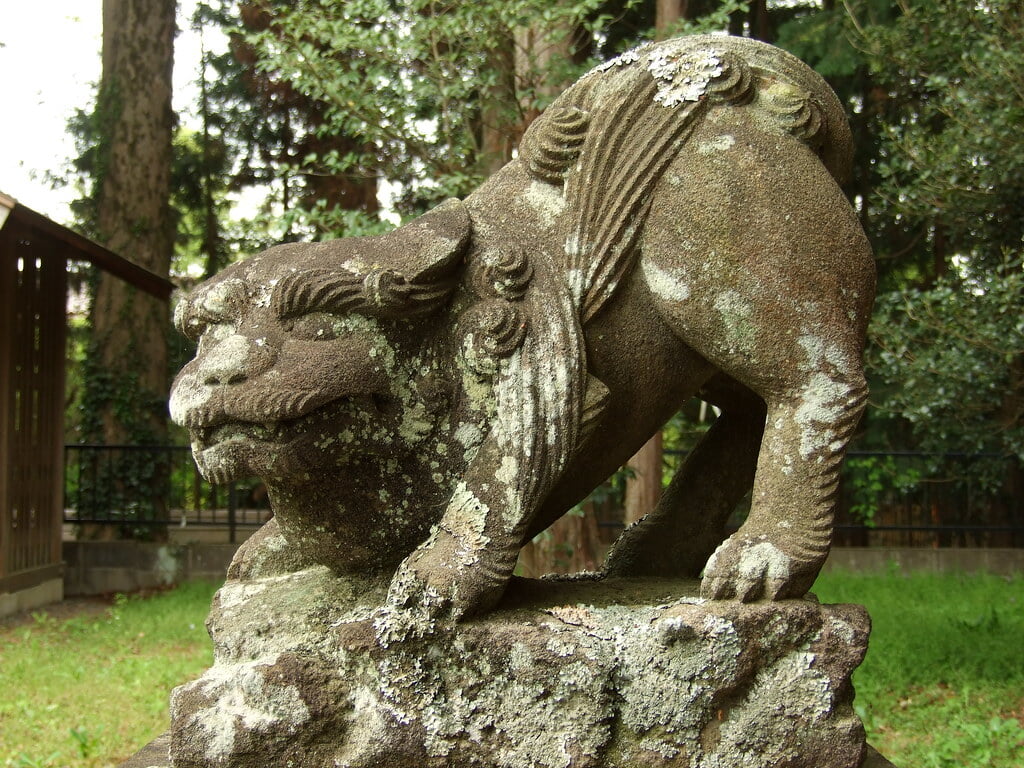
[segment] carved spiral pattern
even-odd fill
[[[589,125],[589,115],[576,106],[550,108],[531,128],[524,137],[520,149],[529,173],[533,176],[553,184],[562,184],[564,176],[579,156]]]
[[[825,133],[825,118],[823,108],[809,92],[791,85],[779,83],[765,90],[763,95],[765,107],[783,128],[793,135],[808,143],[817,143]]]
[[[511,301],[517,301],[523,298],[533,276],[533,267],[525,252],[521,248],[511,247],[504,251],[497,262],[486,266],[483,271],[484,290],[493,296]]]
[[[526,332],[526,322],[519,310],[515,306],[503,301],[491,300],[482,302],[471,308],[466,312],[460,322],[468,338],[463,347],[463,352],[467,365],[476,373],[489,376],[497,372],[499,359],[509,356],[522,345]]]
[[[363,293],[366,300],[371,306],[382,308],[397,307],[404,305],[409,299],[411,288],[406,278],[395,270],[385,269],[378,269],[370,272],[363,281]]]
[[[753,80],[750,68],[745,62],[729,52],[718,55],[720,73],[712,77],[708,85],[708,94],[716,101],[735,105],[748,102],[754,94]]]

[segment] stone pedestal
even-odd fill
[[[382,645],[375,638],[371,615],[384,596],[387,579],[345,580],[315,568],[283,576],[229,583],[217,594],[208,624],[216,647],[216,663],[203,677],[173,691],[169,750],[174,768],[301,766],[305,768],[458,768],[472,766],[587,768],[686,766],[694,768],[858,768],[866,758],[863,728],[853,709],[850,677],[866,650],[870,622],[862,607],[847,605],[824,606],[809,600],[751,604],[700,601],[695,582],[668,580],[515,580],[499,610],[448,634]],[[165,765],[140,752],[138,765]]]

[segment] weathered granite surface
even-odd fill
[[[383,236],[280,245],[235,264],[195,289],[175,310],[178,328],[198,343],[196,358],[182,369],[171,392],[171,415],[191,432],[197,465],[214,482],[255,474],[264,480],[293,565],[321,564],[348,575],[374,568],[391,571],[383,636],[419,635],[485,612],[500,600],[523,544],[569,510],[620,466],[689,399],[698,394],[723,413],[677,473],[657,510],[625,533],[607,566],[615,575],[700,576],[704,597],[748,602],[802,597],[813,582],[829,550],[840,465],[867,399],[861,358],[875,285],[874,260],[856,214],[840,190],[853,148],[842,105],[820,75],[787,53],[752,39],[696,35],[644,46],[596,68],[566,90],[526,131],[516,157],[464,200],[453,200]],[[749,490],[751,510],[741,529],[727,538],[724,522]]]
[[[810,599],[752,604],[706,601],[697,597],[698,582],[667,579],[619,579],[555,582],[516,579],[497,612],[426,639],[379,643],[372,625],[374,608],[386,593],[387,578],[360,580],[334,577],[325,567],[314,567],[293,574],[226,584],[216,597],[208,624],[216,649],[216,664],[196,681],[174,690],[170,746],[174,768],[301,766],[305,768],[457,768],[473,766],[602,768],[643,766],[856,768],[863,758],[864,732],[852,708],[851,674],[865,653],[870,621],[862,608],[848,605],[822,606]]]
[[[524,135],[517,157],[464,200],[452,200],[385,236],[278,246],[227,268],[179,303],[175,322],[197,345],[197,356],[177,376],[169,403],[174,420],[190,429],[197,465],[215,483],[256,474],[266,482],[275,517],[239,550],[209,618],[217,662],[203,677],[173,693],[169,750],[174,768],[478,766],[776,768],[855,768],[864,756],[864,731],[852,710],[850,676],[866,649],[868,621],[863,609],[802,601],[828,553],[841,461],[867,399],[861,356],[875,287],[869,242],[840,188],[853,149],[841,103],[819,76],[792,56],[755,40],[707,36],[649,44],[591,71],[561,95]],[[540,584],[512,579],[519,550],[621,466],[685,401],[698,394],[723,413],[677,473],[657,509],[623,535],[609,556],[603,580]],[[748,490],[751,510],[741,529],[726,539],[724,522]]]
[[[171,768],[168,752],[170,741],[170,733],[164,733],[127,761],[121,764],[120,768]],[[873,747],[867,745],[862,763],[859,768],[896,768],[893,764],[881,755]],[[819,763],[820,768],[832,768],[826,759]],[[388,768],[385,764],[380,768]]]

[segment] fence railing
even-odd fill
[[[941,546],[1024,547],[1024,478],[1019,461],[993,454],[890,452],[853,451],[848,454],[839,491],[835,543],[848,546]],[[255,478],[217,487],[202,479],[187,446],[69,445],[65,447],[65,524],[119,526],[127,536],[144,536],[158,526],[224,526],[233,541],[236,528],[257,526],[269,519],[270,511],[264,484]],[[622,525],[622,513],[612,504],[600,504],[598,525],[610,534]],[[666,451],[666,462],[678,464],[686,452]],[[730,523],[737,528],[746,513],[741,507]]]
[[[997,454],[944,453],[849,451],[838,491],[834,541],[836,546],[1024,547],[1024,474],[1017,459]],[[598,504],[598,526],[609,531],[612,539],[623,526],[621,511],[614,505]],[[736,531],[749,509],[749,499],[740,505],[726,528]],[[668,472],[685,459],[687,451],[665,450]]]
[[[160,526],[219,526],[227,529],[230,542],[234,541],[237,528],[259,526],[271,516],[264,483],[254,478],[217,487],[204,479],[195,464],[189,446],[158,446],[71,444],[64,447],[64,523],[80,526],[116,526],[127,536],[145,537]]]
[[[941,453],[851,451],[844,466],[837,508],[836,543],[852,546],[1024,547],[1024,474],[1020,461],[1002,454],[953,452]]]

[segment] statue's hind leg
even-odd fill
[[[752,393],[719,375],[702,389],[701,396],[721,409],[722,413],[676,472],[654,511],[623,532],[609,553],[605,568],[607,574],[620,576],[699,576],[709,557],[724,539],[724,524],[753,483],[765,417],[764,403]]]
[[[866,387],[858,371],[817,372],[790,393],[770,399],[753,490],[751,514],[745,524],[716,550],[706,565],[701,594],[714,600],[735,597],[743,601],[765,598],[776,599],[802,596],[812,585],[829,551],[840,468],[847,443],[857,425],[866,400]]]
[[[777,599],[802,595],[811,586],[829,551],[841,460],[867,400],[861,358],[874,287],[874,269],[870,249],[853,211],[816,157],[793,139],[762,136],[760,127],[729,113],[727,126],[706,126],[709,132],[729,129],[732,140],[680,158],[675,182],[662,185],[650,213],[642,243],[641,268],[662,315],[674,332],[711,364],[758,395],[768,406],[753,487],[751,512],[743,527],[714,551],[705,568],[702,593],[710,598]]]
[[[726,351],[720,358],[713,346],[701,351],[712,361],[731,365],[729,373],[763,397],[767,407],[754,478],[750,515],[741,528],[718,547],[705,566],[702,595],[716,599],[737,598],[744,602],[761,598],[776,599],[801,596],[810,588],[829,550],[840,467],[847,444],[858,423],[866,400],[866,388],[859,361],[861,351],[853,332],[818,337],[805,328],[805,332],[765,331],[777,336],[762,355],[757,355],[763,366],[745,366]],[[725,446],[716,454],[728,463],[742,458],[749,447],[741,443],[735,446],[735,455]],[[713,474],[703,482],[716,480]]]

